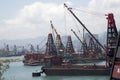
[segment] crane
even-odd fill
[[[81,40],[73,29],[71,29],[71,30],[78,39],[79,40],[81,44],[83,44],[82,40]]]
[[[73,29],[71,29],[71,30],[78,39],[82,45],[82,49],[84,54],[87,50],[87,45],[85,40],[84,39],[83,37],[83,41],[81,40]]]
[[[51,26],[52,30],[54,40],[55,38],[54,32],[55,32],[57,36],[58,34],[51,20],[50,21]]]
[[[117,28],[115,22],[114,16],[113,13],[110,13],[106,15],[107,17],[107,25],[108,23],[107,28],[107,58],[108,66],[112,66],[114,56],[116,48],[117,42],[116,44],[118,37],[118,33]]]
[[[64,5],[67,9],[75,18],[83,27],[94,39],[102,48],[106,51],[106,50],[103,46],[93,35],[86,27],[80,20],[73,12],[71,9],[73,8],[68,7],[64,2]]]
[[[52,23],[52,21],[50,21],[53,34],[53,38],[55,39],[54,32],[56,33],[56,38],[55,42],[54,42],[56,47],[57,53],[58,54],[60,54],[64,52],[64,46],[61,40],[60,34],[58,34],[57,30],[55,28]]]

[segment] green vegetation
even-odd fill
[[[0,61],[0,80],[5,80],[4,76],[3,78],[2,76],[5,71],[9,68],[9,63],[1,63]]]

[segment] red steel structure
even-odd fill
[[[115,16],[111,13],[110,12],[107,16],[108,23],[107,32],[107,61],[108,65],[106,66],[111,66],[112,64],[114,54],[116,46],[116,42],[117,40],[118,34],[115,22],[114,17]]]
[[[112,69],[111,73],[110,80],[120,80],[120,32],[119,34],[119,39],[118,37],[117,45],[114,56]]]
[[[49,33],[48,35],[48,39],[46,45],[46,50],[45,55],[57,55],[56,47],[55,47],[53,38],[52,33]]]
[[[66,46],[66,53],[70,54],[74,54],[75,53],[72,42],[71,37],[72,36],[68,36],[68,38]]]

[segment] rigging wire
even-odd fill
[[[43,44],[45,40],[46,42],[47,37],[45,37],[41,42],[39,45],[41,46],[42,42]],[[42,50],[46,45],[44,45],[38,50]]]
[[[64,18],[65,22],[64,20],[65,31],[65,35],[67,35],[67,26],[66,15],[66,10],[64,6]]]
[[[105,17],[105,13],[97,12],[97,11],[85,10],[78,8],[72,8],[73,11],[81,12],[84,13],[95,16],[100,18]]]
[[[75,20],[73,16],[71,16],[73,21],[74,21],[75,25],[76,28],[79,34],[82,35],[82,33],[81,33],[76,20]]]
[[[78,32],[80,36],[81,34],[81,38],[83,36],[78,26],[81,26],[79,25],[78,25],[76,20],[75,20],[73,16],[68,17],[71,18],[72,22],[74,22],[76,24],[72,26],[75,27],[76,27],[77,31],[77,34]],[[69,13],[68,12],[68,14],[69,14]],[[71,14],[70,13],[70,15],[71,15]]]

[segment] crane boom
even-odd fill
[[[78,39],[80,42],[80,43],[84,44],[83,43],[76,33],[75,30],[74,32],[72,28],[71,30]]]
[[[50,21],[52,29],[52,30],[56,31],[55,32],[57,36],[58,34],[54,26],[53,25],[51,19]]]
[[[73,12],[71,9],[72,8],[69,8],[64,2],[64,5],[67,9],[75,18],[84,28],[85,30],[86,28],[86,30],[95,40],[102,48],[106,51],[106,50],[103,46],[93,35],[85,26],[79,19]]]

